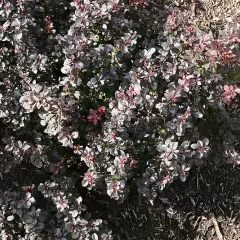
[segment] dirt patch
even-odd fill
[[[236,18],[236,17],[240,16],[240,0],[169,0],[168,2],[172,5],[180,8],[189,10],[189,16],[193,24],[203,30],[211,30],[216,31],[223,28],[228,21],[232,18]]]
[[[240,10],[240,1],[238,0],[203,0],[200,2],[196,1],[195,6],[195,12],[194,12],[192,17],[193,21],[194,24],[198,26],[202,29],[219,29],[223,28],[227,21],[232,18],[239,16]]]
[[[211,30],[214,32],[223,29],[227,22],[240,16],[240,0],[169,0],[165,1],[161,0],[151,0],[151,1],[155,7],[160,9],[164,8],[168,8],[169,6],[176,7],[180,9],[189,11],[189,17],[191,24],[203,30],[207,31]]]

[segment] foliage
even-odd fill
[[[82,202],[84,196],[80,196],[77,187],[77,181],[81,179],[82,187],[103,192],[117,200],[124,200],[129,190],[129,183],[135,181],[139,188],[139,192],[152,201],[158,197],[164,187],[178,177],[185,182],[187,173],[194,164],[198,165],[205,164],[209,159],[236,164],[240,163],[240,152],[238,135],[240,130],[239,96],[240,92],[239,69],[239,58],[240,26],[238,19],[228,23],[226,27],[217,37],[194,28],[188,23],[187,12],[181,12],[177,9],[166,9],[169,15],[163,25],[165,13],[155,8],[150,1],[94,0],[75,0],[70,4],[66,1],[57,2],[53,1],[10,0],[0,2],[0,42],[1,46],[0,65],[1,78],[0,91],[0,122],[1,126],[0,163],[1,174],[15,170],[21,162],[30,162],[42,171],[52,173],[51,179],[47,179],[35,189],[24,191],[20,190],[1,192],[1,239],[106,239],[112,239],[111,232],[107,230],[101,219],[93,220]],[[47,201],[46,209],[37,208],[38,199],[33,196],[39,190]]]

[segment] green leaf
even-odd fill
[[[115,180],[120,180],[120,177],[118,175],[114,175],[113,178]]]
[[[99,99],[104,101],[106,98],[106,94],[103,92],[102,91],[99,95]]]

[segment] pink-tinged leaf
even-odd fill
[[[227,93],[230,89],[228,85],[224,85],[224,89]]]

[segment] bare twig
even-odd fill
[[[153,1],[149,0],[151,1],[148,1],[157,7],[162,8],[161,6]]]
[[[221,232],[220,231],[219,226],[214,214],[212,212],[211,214],[211,219],[215,228],[216,233],[219,240],[223,240],[223,236]]]
[[[202,216],[198,216],[198,217],[193,226],[193,229],[195,229],[197,225],[198,224],[201,217]]]

